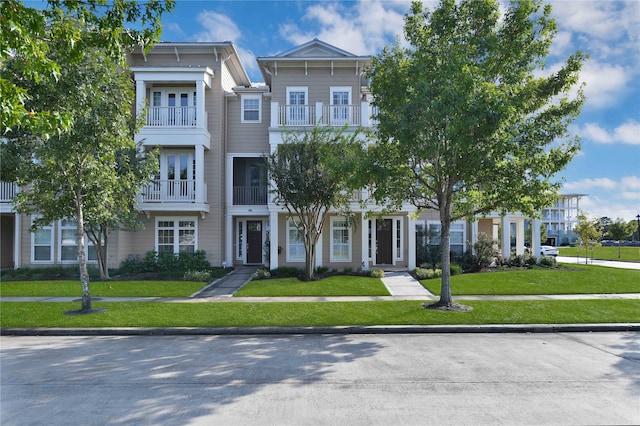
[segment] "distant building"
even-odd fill
[[[549,245],[560,246],[573,244],[579,238],[573,231],[578,221],[577,217],[579,213],[579,200],[589,194],[561,194],[553,206],[546,208],[541,211],[542,216],[541,221],[546,227],[547,236]]]

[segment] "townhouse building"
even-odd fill
[[[145,114],[145,125],[134,138],[145,149],[160,148],[158,174],[138,195],[138,206],[144,228],[134,232],[119,230],[110,235],[108,266],[116,269],[126,258],[141,257],[150,250],[173,252],[203,250],[211,264],[218,266],[304,266],[304,248],[301,232],[284,207],[275,204],[270,193],[265,157],[283,143],[288,132],[306,130],[315,125],[345,128],[347,133],[375,125],[370,91],[363,72],[370,66],[371,56],[358,56],[316,39],[277,55],[256,58],[264,81],[256,84],[251,81],[233,43],[158,43],[149,53],[134,52],[129,57],[136,94],[136,114]],[[415,208],[408,204],[393,214],[387,214],[371,203],[360,203],[368,197],[367,190],[354,192],[351,207],[357,220],[353,227],[337,213],[330,214],[317,247],[317,265],[339,270],[380,268],[411,269],[417,265],[417,248],[423,244],[438,244],[439,222],[437,212],[425,212],[415,219]],[[32,218],[16,214],[10,203],[17,189],[12,183],[2,183],[0,190],[1,267],[29,267],[77,262],[74,224],[69,221],[60,221],[33,233],[29,230]],[[452,250],[459,253],[468,250],[481,231],[497,238],[499,226],[503,229],[501,244],[504,256],[509,256],[514,236],[516,252],[520,255],[524,249],[524,217],[518,214],[503,217],[495,215],[469,222],[459,222],[452,225]],[[96,259],[89,247],[88,261]]]

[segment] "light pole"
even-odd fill
[[[640,241],[640,215],[639,213],[636,217],[638,226],[637,227],[638,237],[638,241]]]

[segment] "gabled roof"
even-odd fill
[[[334,58],[338,57],[355,58],[356,55],[326,43],[316,38],[304,44],[284,52],[277,54],[274,58]]]

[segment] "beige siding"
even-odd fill
[[[228,153],[268,153],[269,149],[268,131],[270,120],[270,98],[262,97],[262,118],[260,123],[241,123],[241,96],[239,93],[236,97],[227,97],[227,121]]]
[[[287,104],[286,93],[286,87],[308,87],[308,102],[310,106],[317,102],[330,103],[330,87],[339,86],[352,86],[352,104],[356,104],[360,102],[360,77],[355,75],[354,69],[345,69],[341,68],[335,69],[332,76],[329,68],[309,68],[306,76],[303,69],[289,69],[285,68],[278,71],[278,75],[273,75],[273,101],[283,105]]]

